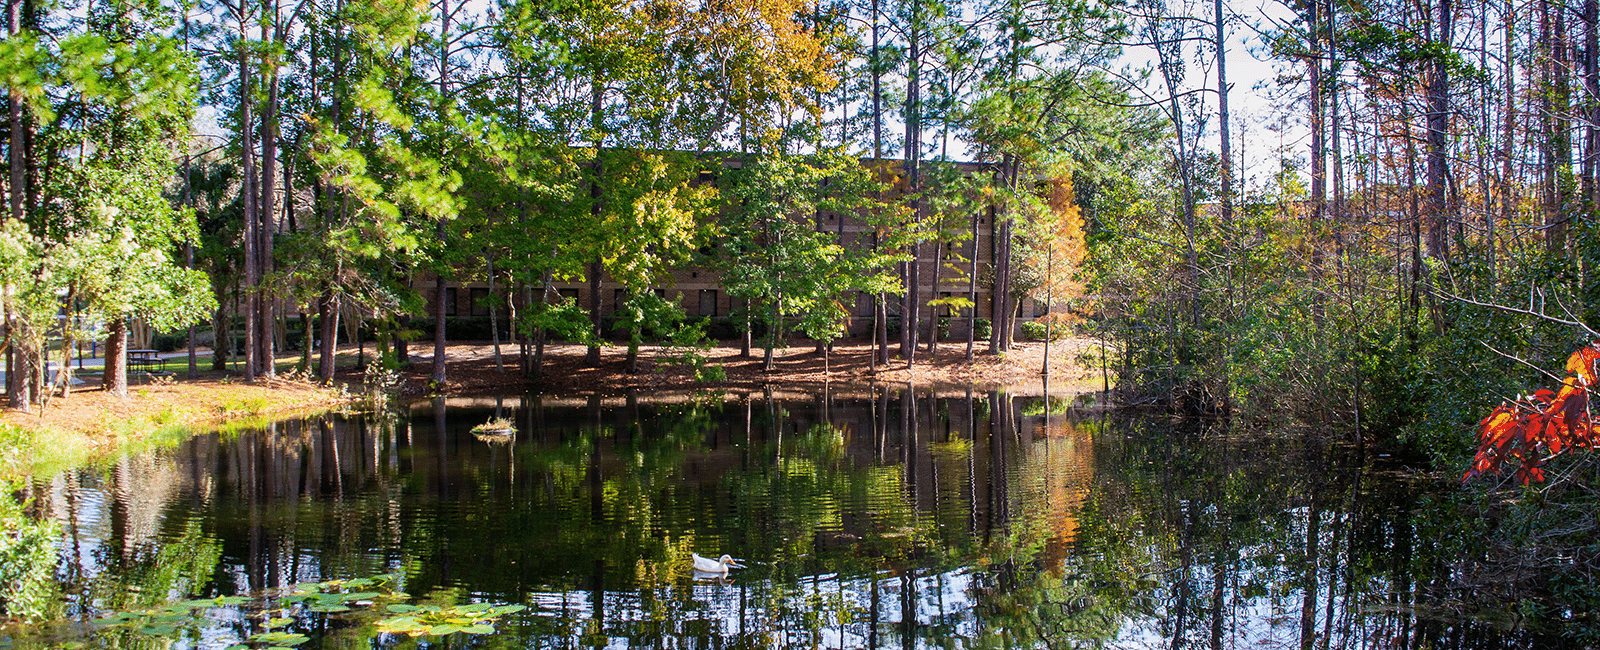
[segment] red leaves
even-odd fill
[[[1471,468],[1463,477],[1464,482],[1482,474],[1501,474],[1509,469],[1518,483],[1542,482],[1545,478],[1541,466],[1549,459],[1572,449],[1592,448],[1600,432],[1600,426],[1590,414],[1587,389],[1597,383],[1597,363],[1600,359],[1600,340],[1571,354],[1565,368],[1572,375],[1565,379],[1559,392],[1542,389],[1529,396],[1499,405],[1479,424],[1479,446]]]

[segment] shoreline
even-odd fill
[[[976,349],[972,363],[965,361],[965,341],[944,343],[932,357],[920,349],[915,367],[907,370],[902,359],[892,356],[890,367],[870,368],[870,343],[858,340],[838,342],[825,360],[809,345],[774,350],[774,372],[763,372],[763,350],[755,348],[744,358],[738,345],[719,345],[705,351],[706,366],[721,368],[726,377],[717,381],[696,381],[692,368],[671,365],[658,358],[661,346],[641,345],[638,374],[626,372],[626,346],[606,345],[598,367],[588,367],[584,345],[547,344],[543,379],[523,378],[515,345],[502,344],[502,362],[497,369],[490,342],[461,342],[450,345],[445,390],[430,391],[431,351],[413,345],[412,361],[399,369],[397,389],[402,400],[428,396],[467,397],[512,393],[579,395],[619,395],[632,391],[771,390],[813,392],[841,387],[894,384],[935,387],[1005,388],[1023,394],[1097,393],[1110,379],[1078,362],[1081,352],[1098,353],[1097,340],[1065,339],[1051,344],[1052,371],[1047,384],[1041,373],[1044,343],[1032,341],[1018,342],[1010,352],[998,356]],[[331,386],[282,378],[245,384],[233,372],[205,370],[194,381],[172,376],[131,381],[127,400],[100,391],[96,377],[74,388],[69,398],[56,397],[29,412],[6,408],[0,416],[0,450],[13,457],[0,464],[0,478],[42,467],[60,467],[83,463],[177,432],[211,431],[247,423],[264,423],[334,410],[360,400],[366,373],[356,368],[356,346],[339,347],[340,372]],[[300,357],[288,354],[278,359],[280,369],[292,366]]]
[[[707,367],[720,367],[727,377],[716,381],[696,381],[692,367],[670,365],[657,359],[661,346],[640,346],[638,374],[626,372],[626,346],[605,345],[598,367],[586,364],[586,347],[573,344],[547,344],[542,379],[524,379],[516,346],[502,344],[501,365],[494,364],[492,343],[464,343],[452,345],[448,351],[447,381],[443,391],[431,391],[431,345],[425,354],[413,351],[412,361],[401,368],[401,394],[408,398],[427,395],[472,396],[511,390],[545,393],[605,394],[644,389],[739,389],[773,387],[796,389],[834,384],[902,384],[948,386],[1003,387],[1042,394],[1046,381],[1040,371],[1044,355],[1043,342],[1017,342],[1009,353],[994,355],[976,349],[972,363],[965,361],[965,341],[944,343],[932,357],[919,348],[915,366],[907,370],[904,360],[893,354],[897,346],[891,346],[890,367],[870,368],[870,343],[857,340],[838,342],[826,360],[809,345],[774,350],[774,371],[764,372],[763,349],[753,347],[750,357],[742,357],[739,345],[720,344],[705,352]],[[1114,379],[1078,363],[1080,353],[1098,354],[1098,342],[1088,338],[1058,340],[1051,344],[1050,392],[1097,392]],[[352,373],[348,378],[359,382],[360,377]]]
[[[309,383],[278,380],[253,384],[232,381],[227,377],[209,376],[191,381],[159,381],[130,385],[128,399],[117,398],[96,388],[77,387],[68,399],[57,396],[28,412],[7,408],[0,417],[0,452],[9,457],[0,466],[0,479],[84,464],[167,436],[220,430],[318,414],[340,408],[356,397],[336,387],[322,387]]]

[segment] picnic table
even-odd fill
[[[158,369],[162,362],[159,356],[159,351],[152,349],[128,349],[128,362],[130,370],[141,371],[150,371]]]

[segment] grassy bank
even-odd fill
[[[243,384],[224,378],[187,381],[158,381],[131,387],[127,400],[97,390],[77,392],[66,398],[57,397],[28,413],[8,409],[0,418],[0,480],[48,473],[89,462],[106,455],[171,442],[198,431],[256,426],[280,419],[328,410],[348,403],[352,397],[340,389],[319,387],[309,383],[278,381]]]

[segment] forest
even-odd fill
[[[342,317],[370,333],[383,364],[432,338],[434,382],[448,383],[446,282],[487,280],[496,324],[503,308],[526,373],[533,375],[547,339],[602,345],[601,278],[624,294],[617,325],[632,354],[650,337],[692,346],[706,334],[660,293],[676,269],[712,268],[735,299],[747,352],[757,335],[768,359],[791,333],[824,343],[842,337],[852,295],[872,294],[876,363],[914,363],[946,307],[969,321],[967,355],[1006,353],[1023,299],[1070,305],[1041,321],[1102,340],[1118,403],[1230,418],[1236,427],[1292,422],[1346,443],[1392,448],[1457,477],[1470,461],[1476,426],[1495,404],[1530,391],[1600,332],[1600,0],[1509,2],[1289,0],[1263,3],[1166,0],[259,0],[7,0],[7,37],[0,43],[7,206],[0,232],[8,403],[30,410],[71,379],[42,370],[87,337],[104,337],[109,391],[125,393],[128,327],[238,341],[244,379],[273,375],[288,332],[297,333],[305,371],[331,380]],[[1543,535],[1501,559],[1552,567],[1593,542],[1600,526],[1585,510],[1598,469],[1581,451],[1555,460],[1534,506],[1493,502]],[[964,275],[969,298],[923,295],[922,261]],[[861,241],[824,229],[822,213],[850,214],[871,228]],[[1270,112],[1229,110],[1246,89],[1270,98]],[[555,296],[555,282],[589,283],[589,304]],[[992,219],[986,264],[978,253],[979,215]],[[1580,562],[1558,570],[1585,585],[1591,572]],[[978,318],[995,324],[979,342]]]
[[[1511,394],[1580,344],[1600,303],[1593,224],[1600,195],[1600,79],[1595,3],[1453,4],[1298,2],[1250,8],[1222,3],[723,0],[719,1],[410,3],[364,0],[199,4],[10,1],[3,58],[8,97],[4,272],[9,402],[22,409],[50,394],[40,360],[99,334],[113,352],[125,344],[129,322],[169,333],[209,325],[218,340],[240,338],[244,378],[272,374],[286,329],[331,342],[343,316],[404,351],[402,332],[449,280],[485,280],[524,352],[551,337],[600,344],[598,307],[552,297],[552,281],[612,282],[627,295],[623,328],[636,343],[683,317],[656,294],[674,268],[711,268],[740,303],[746,339],[757,321],[771,343],[794,331],[825,342],[841,335],[844,295],[876,294],[875,340],[891,360],[883,298],[917,293],[919,261],[937,258],[994,294],[989,354],[1007,350],[1024,297],[1071,302],[1046,320],[1105,339],[1123,402],[1165,404],[1188,413],[1304,413],[1348,432],[1398,437],[1442,458],[1464,450],[1461,434],[1495,396]],[[1269,65],[1276,76],[1255,83],[1275,100],[1274,116],[1229,114],[1229,59]],[[907,297],[897,355],[910,363],[936,306],[980,316],[971,299]],[[869,241],[845,242],[816,223],[823,211],[851,214],[871,226]],[[976,217],[992,211],[994,256],[978,265]],[[305,366],[330,379],[334,359],[303,344]],[[436,300],[430,335],[441,353],[447,332],[442,300]]]

